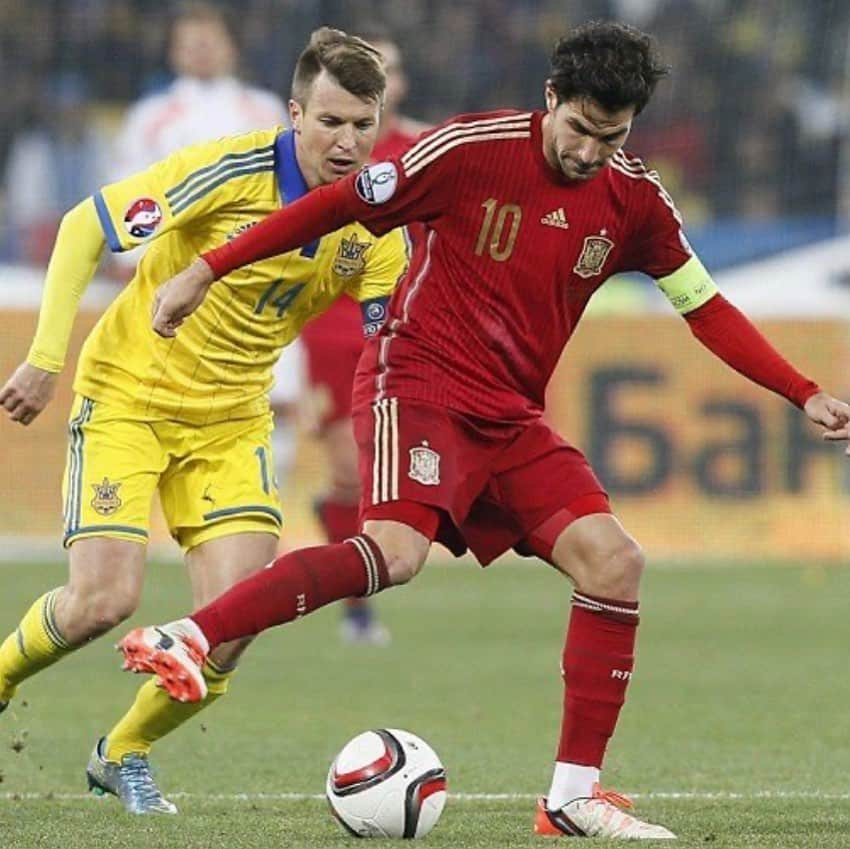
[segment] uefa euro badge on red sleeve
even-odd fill
[[[606,237],[606,231],[602,230],[599,235],[585,237],[582,250],[573,271],[582,278],[587,278],[600,274],[607,258],[614,245],[612,241]]]
[[[154,233],[162,221],[162,212],[157,202],[150,198],[139,198],[132,202],[125,213],[124,218],[125,227],[130,235],[138,239],[146,239]]]
[[[384,203],[392,197],[396,190],[398,175],[395,165],[391,162],[382,162],[374,165],[365,166],[359,173],[355,181],[355,190],[358,196],[365,202],[371,205],[376,205]]]
[[[423,441],[421,445],[410,449],[410,468],[408,474],[411,479],[425,486],[435,486],[440,484],[439,472],[440,456],[437,452],[430,448],[427,441]]]

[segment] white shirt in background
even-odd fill
[[[199,142],[287,123],[286,107],[280,97],[270,91],[247,85],[233,76],[208,80],[180,77],[165,90],[143,98],[130,107],[116,142],[114,161],[116,181],[141,170],[185,146]]]

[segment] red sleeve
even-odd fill
[[[353,176],[339,182],[318,188],[295,202],[273,213],[256,225],[236,238],[202,255],[217,279],[236,269],[260,260],[296,249],[355,220],[357,213],[354,193],[346,186],[354,180]]]
[[[457,192],[464,170],[462,165],[465,152],[462,148],[445,150],[435,146],[440,142],[426,137],[397,160],[391,159],[362,169],[356,180],[348,184],[348,188],[358,206],[357,220],[379,236],[397,227],[415,222],[431,223],[451,208],[453,193]]]
[[[684,235],[682,218],[670,196],[663,187],[655,172],[646,172],[643,179],[633,184],[638,194],[634,215],[638,225],[636,234],[631,241],[631,251],[626,261],[628,270],[640,271],[657,280],[673,273],[692,257],[692,251]]]
[[[780,354],[744,315],[721,295],[717,294],[702,306],[684,315],[693,334],[713,353],[734,369],[756,383],[781,395],[801,409],[809,398],[821,390],[819,386],[801,374],[788,362]]]
[[[294,203],[278,210],[237,238],[202,255],[217,279],[235,269],[269,257],[296,249],[351,222],[357,221],[379,236],[397,227],[415,221],[430,222],[450,206],[449,188],[457,184],[457,176],[445,177],[463,155],[452,151],[430,161],[426,147],[424,157],[415,158],[415,152],[410,151],[398,160],[389,160],[364,167],[360,172],[335,183],[317,188]],[[414,153],[409,167],[406,157]]]

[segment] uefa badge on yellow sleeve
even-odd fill
[[[159,204],[151,198],[138,198],[131,203],[124,214],[124,222],[127,232],[134,238],[142,240],[149,238],[161,224],[163,217]]]

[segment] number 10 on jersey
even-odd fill
[[[485,211],[484,219],[478,237],[475,248],[475,254],[482,257],[486,249],[491,258],[498,262],[503,262],[509,259],[514,249],[516,239],[521,221],[522,211],[517,204],[506,204],[500,205],[496,198],[490,198],[481,204]]]

